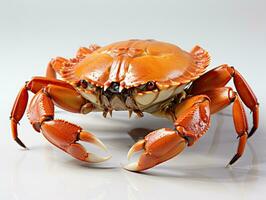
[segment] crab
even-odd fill
[[[196,45],[190,52],[186,52],[177,46],[169,43],[153,40],[130,40],[113,43],[102,48],[96,45],[80,48],[77,52],[76,57],[69,59],[58,57],[50,61],[47,68],[46,77],[34,77],[24,85],[18,94],[11,112],[11,126],[13,138],[20,146],[27,148],[18,136],[17,125],[23,116],[27,106],[28,98],[28,90],[35,94],[28,107],[27,117],[35,130],[42,133],[47,140],[57,147],[79,160],[89,162],[101,162],[107,160],[110,156],[103,157],[89,152],[78,141],[88,142],[106,150],[105,145],[93,134],[70,122],[54,118],[54,105],[70,112],[86,114],[92,112],[102,112],[105,118],[109,113],[112,117],[112,111],[128,111],[130,117],[133,112],[139,117],[146,113],[161,117],[165,117],[173,122],[173,128],[162,128],[152,131],[133,145],[128,153],[128,160],[136,152],[143,151],[136,162],[132,162],[124,166],[129,171],[141,171],[146,170],[168,160],[181,153],[185,148],[193,145],[206,133],[210,125],[211,115],[216,113],[233,103],[232,115],[236,132],[238,136],[238,147],[235,154],[228,165],[232,165],[243,155],[247,139],[255,133],[259,123],[259,105],[255,94],[242,76],[235,68],[225,64],[219,66],[205,73],[205,71],[210,62],[210,57],[207,51]],[[249,132],[244,105],[252,112],[253,125]],[[237,91],[226,85],[232,78]],[[56,74],[60,75],[62,79],[56,79]]]

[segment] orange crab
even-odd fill
[[[256,97],[248,84],[236,69],[225,64],[218,67],[208,72],[204,73],[210,61],[210,57],[207,51],[198,46],[194,47],[191,52],[187,52],[172,44],[151,40],[128,40],[101,47],[94,45],[88,48],[84,47],[79,49],[75,58],[67,59],[60,57],[51,60],[47,69],[47,77],[34,77],[22,87],[15,101],[11,114],[11,126],[14,140],[23,147],[25,146],[18,137],[17,125],[24,114],[28,100],[28,90],[35,94],[29,105],[28,112],[28,117],[35,130],[42,133],[48,141],[77,159],[89,162],[101,162],[111,157],[101,157],[88,152],[78,141],[84,141],[92,143],[106,150],[103,143],[92,134],[83,130],[81,127],[63,120],[54,119],[54,104],[67,111],[85,114],[95,111],[103,112],[104,118],[109,112],[112,116],[112,110],[126,110],[137,114],[141,118],[145,112],[158,116],[165,117],[173,121],[174,129],[162,128],[150,133],[143,139],[134,144],[127,154],[129,159],[134,152],[144,150],[137,162],[127,164],[125,168],[132,171],[140,171],[148,169],[173,157],[183,151],[185,147],[193,145],[209,128],[211,115],[218,112],[233,102],[233,117],[235,128],[239,138],[239,143],[236,154],[228,164],[232,165],[243,154],[248,137],[252,136],[258,127],[259,119],[259,105]],[[242,102],[253,112],[253,126],[248,134],[248,124]],[[237,93],[225,85],[233,78]],[[63,80],[56,80],[56,73],[60,74]]]

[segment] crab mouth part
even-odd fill
[[[101,94],[100,99],[102,104],[106,111],[107,110],[109,111],[114,110],[118,111],[125,110],[130,110],[134,111],[135,110],[139,110],[132,96],[132,90],[128,89],[124,89],[121,91],[119,91],[120,86],[119,83],[115,82],[110,83],[112,84],[106,89],[107,90],[101,89]]]
[[[127,108],[124,101],[123,100],[122,96],[120,95],[122,94],[114,94],[110,97],[112,98],[104,98],[107,96],[102,97],[101,99],[104,106],[106,108],[109,110],[114,110],[118,111],[122,110],[126,110]]]

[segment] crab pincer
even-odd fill
[[[128,159],[130,159],[133,154],[142,150],[143,152],[138,160],[127,165],[123,167],[130,171],[142,171],[153,167],[165,161],[170,159],[183,151],[187,144],[186,140],[182,137],[175,131],[169,128],[163,128],[154,131],[149,134],[143,139],[134,144],[131,148],[128,153]]]
[[[41,127],[42,132],[46,139],[56,146],[69,154],[75,158],[79,160],[94,163],[102,162],[111,158],[111,156],[102,157],[92,153],[87,152],[83,145],[77,142],[82,141],[93,144],[105,151],[107,151],[106,147],[97,137],[90,133],[82,130],[80,127],[74,124],[67,122],[63,120],[54,120],[52,121],[48,121],[43,123]]]
[[[87,151],[84,146],[77,142],[82,141],[93,144],[106,151],[108,150],[103,143],[96,137],[92,134],[83,130],[82,128],[75,124],[59,119],[54,119],[54,104],[55,104],[65,109],[71,110],[73,112],[80,112],[80,110],[89,104],[70,86],[68,84],[58,80],[35,77],[23,87],[16,100],[12,110],[10,119],[11,119],[12,132],[14,140],[21,146],[27,148],[18,137],[17,125],[24,114],[28,101],[28,90],[32,92],[38,91],[31,100],[28,109],[27,116],[34,129],[38,132],[41,132],[48,141],[57,147],[66,152],[75,158],[82,161],[94,163],[102,162],[109,159],[111,156],[102,157]],[[38,90],[41,86],[43,89]]]

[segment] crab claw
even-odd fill
[[[144,150],[137,162],[133,162],[123,167],[130,171],[141,171],[146,170],[155,166],[175,156],[181,152],[186,147],[187,141],[176,132],[171,129],[167,128],[163,128],[158,130],[154,131],[147,135],[144,139],[139,141],[132,146],[128,153],[128,159],[130,159],[133,154],[139,151]]]
[[[78,143],[79,140],[93,144],[97,146],[107,152],[106,146],[97,138],[92,134],[88,132],[84,131],[78,126],[74,124],[67,122],[63,120],[53,120],[51,121],[45,121],[41,127],[42,132],[46,139],[56,146],[69,154],[75,158],[79,160],[88,162],[92,163],[96,163],[105,161],[111,158],[111,156],[102,157],[92,153],[87,152],[84,146]]]
[[[88,132],[82,131],[81,131],[79,135],[79,139],[86,142],[91,143],[97,146],[101,149],[107,152],[107,148],[102,141],[101,141],[96,137],[92,134]],[[95,163],[102,162],[107,160],[111,158],[111,155],[104,157],[102,157],[92,153],[87,153],[89,157],[85,158],[85,161]]]
[[[85,141],[89,143],[91,143],[97,146],[101,149],[107,152],[107,148],[102,141],[97,138],[97,137],[90,133],[85,131],[81,131],[79,134],[79,139],[83,141]]]

